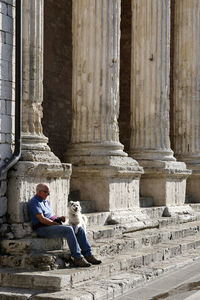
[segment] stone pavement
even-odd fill
[[[200,286],[200,261],[199,259],[193,262],[187,266],[183,267],[176,271],[171,272],[156,279],[142,287],[136,289],[122,296],[116,298],[116,300],[158,300],[162,299],[171,300],[200,300],[200,290],[199,292]]]

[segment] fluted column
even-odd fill
[[[74,155],[90,155],[91,153],[95,155],[121,155],[126,156],[127,154],[123,152],[123,146],[119,141],[118,114],[119,116],[119,75],[120,43],[120,1],[106,0],[101,1],[95,0],[77,0],[73,2],[73,20],[72,24],[73,36],[73,80],[72,93],[73,117],[71,147],[71,153]]]
[[[14,236],[18,238],[30,233],[30,228],[21,224],[30,221],[28,217],[26,202],[34,195],[35,191],[36,185],[41,182],[47,183],[51,191],[49,199],[52,204],[52,207],[56,215],[66,215],[67,211],[67,203],[70,185],[71,165],[66,163],[64,164],[53,154],[47,144],[48,140],[43,134],[41,121],[42,115],[43,87],[43,0],[23,0],[22,18],[23,30],[23,45],[22,54],[23,58],[22,69],[22,107],[23,111],[22,116],[22,155],[19,162],[15,166],[9,173],[8,188],[8,213],[10,222],[15,223],[14,228]]]
[[[144,196],[153,196],[155,205],[178,204],[185,202],[184,193],[179,197],[167,187],[167,183],[171,175],[176,173],[175,182],[182,177],[185,164],[177,163],[170,146],[169,131],[169,118],[170,60],[170,0],[132,0],[132,43],[131,72],[131,125],[132,129],[131,134],[130,155],[136,159],[144,168],[145,173],[142,177],[141,184],[141,194]]]
[[[174,31],[173,42],[174,46],[173,51],[173,110],[173,142],[175,155],[178,159],[183,161],[187,164],[188,168],[192,169],[192,175],[188,178],[187,185],[187,194],[192,196],[192,201],[200,202],[199,184],[200,176],[200,91],[199,87],[200,77],[200,4],[199,0],[183,1],[174,1]]]
[[[175,160],[173,153],[170,147],[169,132],[169,83],[170,61],[170,0],[162,0],[158,1],[152,0],[148,1],[142,0],[132,0],[132,58],[131,99],[131,123],[132,129],[130,150],[132,155],[137,159],[173,160]]]
[[[66,160],[72,162],[73,166],[71,185],[71,189],[79,190],[82,199],[92,200],[95,204],[97,210],[107,210],[124,209],[139,205],[139,180],[142,170],[136,161],[127,157],[127,155],[123,150],[123,146],[119,141],[118,114],[119,116],[119,76],[120,54],[120,24],[121,0],[73,0],[73,15],[72,20],[73,42],[73,78],[72,95],[73,109],[72,120],[73,118],[71,145],[67,148]]]
[[[22,109],[23,113],[22,124],[22,160],[47,160],[52,159],[57,162],[59,160],[50,151],[49,147],[47,146],[48,138],[44,136],[41,122],[43,111],[42,113],[43,91],[43,18],[44,4],[43,0],[38,1],[30,0],[23,0],[22,19],[23,36],[22,51],[22,102]],[[49,155],[45,155],[47,151]]]

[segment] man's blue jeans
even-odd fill
[[[77,258],[81,256],[81,254],[84,256],[89,256],[93,253],[91,253],[91,248],[86,236],[84,229],[80,226],[76,235],[74,231],[75,227],[68,226],[64,225],[53,225],[51,226],[44,226],[40,227],[36,230],[38,237],[47,238],[65,238],[67,241],[72,257]]]

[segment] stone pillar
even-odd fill
[[[172,94],[173,98],[173,128],[173,139],[174,151],[177,159],[184,161],[188,168],[192,170],[192,174],[187,181],[187,194],[192,196],[192,202],[200,202],[200,193],[199,189],[200,175],[200,88],[199,90],[200,75],[200,2],[197,0],[186,1],[188,0],[174,1],[174,19],[173,42],[174,46],[173,53],[173,90]]]
[[[32,161],[44,161],[59,162],[59,160],[50,150],[48,144],[48,138],[44,136],[41,121],[42,117],[43,87],[43,18],[44,20],[43,14],[44,6],[43,0],[39,1],[33,1],[23,0],[23,6],[22,25],[23,29],[22,58],[22,71],[23,75],[22,92],[22,116],[23,114],[22,123],[22,156],[21,160]]]
[[[144,174],[141,179],[141,196],[150,196],[154,198],[154,205],[182,205],[185,201],[185,190],[186,178],[190,172],[186,169],[185,164],[181,162],[177,162],[170,147],[169,130],[169,95],[170,49],[170,0],[164,0],[156,1],[154,0],[132,0],[132,36],[131,79],[131,128],[132,126],[130,149],[130,156],[134,157],[144,169]]]
[[[73,3],[73,19],[72,23],[73,37],[73,83],[72,90],[73,112],[72,139],[66,156],[73,164],[72,183],[71,188],[80,190],[82,199],[94,201],[98,210],[107,210],[124,209],[139,205],[139,193],[138,188],[139,178],[142,171],[137,162],[131,158],[127,158],[127,154],[123,150],[123,146],[119,141],[118,114],[119,116],[119,74],[120,52],[120,0],[83,0],[75,0]]]
[[[34,195],[36,185],[40,182],[47,183],[50,187],[51,192],[50,201],[56,214],[62,215],[66,214],[69,189],[69,181],[71,173],[71,164],[61,164],[60,160],[53,154],[47,144],[48,138],[43,135],[41,120],[42,116],[43,86],[43,13],[44,5],[43,0],[38,1],[32,0],[23,0],[23,9],[22,17],[23,31],[22,35],[23,39],[22,58],[23,56],[22,79],[22,155],[20,160],[13,169],[8,174],[9,183],[8,194],[8,214],[12,223],[23,223],[28,221],[26,209],[26,202]],[[18,226],[15,236],[18,237],[18,231],[23,230]]]

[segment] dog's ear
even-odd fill
[[[69,201],[68,204],[68,206],[71,206],[73,202],[74,201]]]

